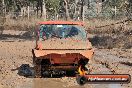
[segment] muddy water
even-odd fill
[[[24,64],[28,64],[32,67],[33,67],[32,62],[32,55],[31,51],[34,46],[35,42],[36,41],[22,39],[21,37],[17,36],[16,38],[11,36],[5,36],[4,38],[0,39],[0,88],[132,88],[132,84],[109,84],[86,84],[83,86],[78,85],[75,78],[68,77],[58,78],[32,78],[22,76],[18,74],[18,70],[21,65]],[[112,74],[114,73],[121,74],[119,73],[123,74],[127,73],[132,75],[132,68],[131,64],[132,58],[132,51],[131,49],[123,51],[120,49],[100,49],[95,49],[95,55],[92,61],[90,61],[89,66],[89,67],[91,70],[91,74]],[[129,64],[123,64],[119,62],[129,62]],[[12,41],[9,40],[11,39]],[[104,66],[107,65],[109,66]]]

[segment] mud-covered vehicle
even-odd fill
[[[33,61],[35,72],[35,77],[39,77],[46,76],[51,77],[55,75],[75,74],[83,74],[83,72],[87,70],[85,66],[92,57],[94,53],[92,46],[87,37],[87,34],[84,28],[83,27],[83,23],[79,22],[60,21],[47,21],[43,22],[40,22],[38,27],[36,31],[36,46],[33,50],[32,48],[33,60]]]

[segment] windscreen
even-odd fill
[[[52,38],[58,38],[63,39],[66,38],[64,39],[68,38],[72,38],[76,40],[86,40],[86,34],[85,30],[81,27],[76,25],[41,25],[39,29],[39,35],[38,33],[39,39],[44,40],[46,40]]]

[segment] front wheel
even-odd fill
[[[34,68],[35,78],[40,78],[41,76],[41,60],[37,59],[34,59],[33,65],[34,63]]]
[[[78,75],[76,79],[78,84],[80,85],[84,85],[87,81],[86,77]]]

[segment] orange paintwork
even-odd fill
[[[83,26],[85,24],[82,22],[77,22],[65,21],[43,21],[45,22],[40,22],[37,24],[48,24],[46,25],[53,24],[57,24],[55,25],[59,24],[64,25],[62,24],[71,25],[79,25]]]
[[[36,47],[37,48],[33,49],[35,57],[37,57],[37,59],[49,59],[52,65],[53,64],[72,64],[79,63],[77,62],[81,59],[92,59],[92,57],[94,53],[94,51],[90,42],[87,40],[88,41],[87,45],[87,49],[77,50],[76,49],[70,50],[62,49],[64,50],[58,49],[44,49],[42,44],[41,41],[40,42],[37,38],[36,43]],[[37,24],[47,24],[45,25],[51,24],[55,25],[60,24],[77,25],[82,26],[85,24],[81,22],[77,22],[63,21],[46,21],[44,22],[40,22]],[[74,40],[72,41],[78,42],[80,41]],[[80,72],[81,74],[81,71]]]
[[[52,53],[57,54],[61,54],[72,53],[70,54],[74,53],[78,53],[81,54],[85,57],[89,59],[91,59],[93,54],[94,54],[93,49],[89,50],[38,50],[34,49],[35,56],[37,57],[41,57]]]
[[[93,54],[93,49],[89,50],[38,50],[34,49],[34,52],[35,56],[39,58],[39,59],[43,59],[48,58],[50,59],[52,64],[56,63],[58,64],[61,63],[59,64],[64,63],[74,63],[79,61],[81,59],[79,58],[84,58],[91,59],[94,53]]]

